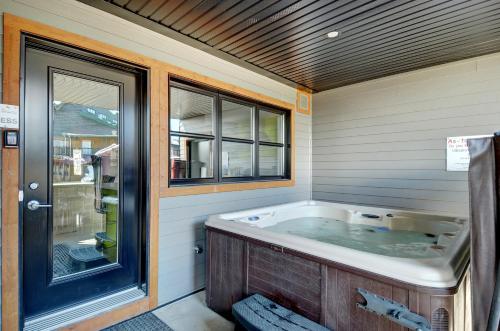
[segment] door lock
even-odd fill
[[[27,208],[32,211],[34,211],[40,208],[50,208],[53,206],[50,204],[40,204],[40,202],[36,200],[32,200],[27,203]]]
[[[33,182],[29,184],[29,188],[32,190],[34,190],[38,189],[39,185],[39,183],[37,182]]]

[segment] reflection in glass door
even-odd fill
[[[117,262],[117,256],[119,220],[119,186],[120,170],[119,139],[120,111],[119,107],[120,91],[119,86],[57,72],[52,72],[52,158],[53,230],[53,278],[65,276]]]

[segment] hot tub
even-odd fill
[[[469,247],[468,241],[469,224],[466,218],[442,216],[411,212],[314,201],[304,201],[270,207],[212,216],[205,224],[209,227],[216,228],[278,245],[329,260],[416,285],[437,288],[455,287],[468,261]]]
[[[412,300],[429,300],[427,308],[421,302],[413,309],[431,321],[434,309],[443,308],[447,313],[447,322],[453,314],[454,296],[458,291],[468,264],[469,252],[469,221],[464,217],[436,215],[404,211],[315,201],[303,201],[288,204],[211,216],[206,223],[208,256],[207,271],[207,301],[218,302],[217,296],[222,294],[212,290],[217,277],[224,278],[220,263],[222,254],[229,273],[241,273],[242,296],[258,293],[283,299],[291,307],[300,303],[308,306],[297,310],[320,322],[327,312],[323,313],[326,287],[330,285],[330,291],[342,292],[342,287],[348,288],[349,305],[356,302],[356,289],[367,288],[391,300],[395,298],[411,308]],[[446,307],[431,301],[444,296],[451,298]],[[229,267],[231,257],[240,254],[241,261]],[[340,330],[337,320],[334,329]],[[398,297],[398,290],[405,292]]]

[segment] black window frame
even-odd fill
[[[174,76],[169,77],[168,91],[169,99],[168,135],[169,147],[171,142],[171,137],[187,137],[213,140],[213,177],[209,178],[190,178],[176,179],[172,178],[172,174],[171,147],[168,148],[168,183],[169,187],[177,187],[251,182],[284,181],[291,179],[291,113],[292,110],[285,109],[240,96],[227,91],[218,89],[199,83],[190,81]],[[171,114],[170,107],[171,107],[170,98],[172,87],[181,89],[214,97],[214,106],[212,115],[213,129],[213,136],[209,135],[172,131],[170,125]],[[222,136],[222,104],[223,100],[234,103],[236,103],[246,106],[253,107],[253,131],[253,139],[247,139],[228,137]],[[240,177],[223,177],[222,160],[222,145],[223,141],[253,145],[252,154],[252,176]],[[261,111],[265,111],[283,115],[284,124],[283,143],[260,141],[259,132],[259,115]],[[261,176],[259,173],[259,146],[271,146],[283,148],[283,176]]]

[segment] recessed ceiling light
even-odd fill
[[[331,31],[333,32],[329,32],[327,35],[328,38],[333,38],[338,37],[340,33],[337,31]]]

